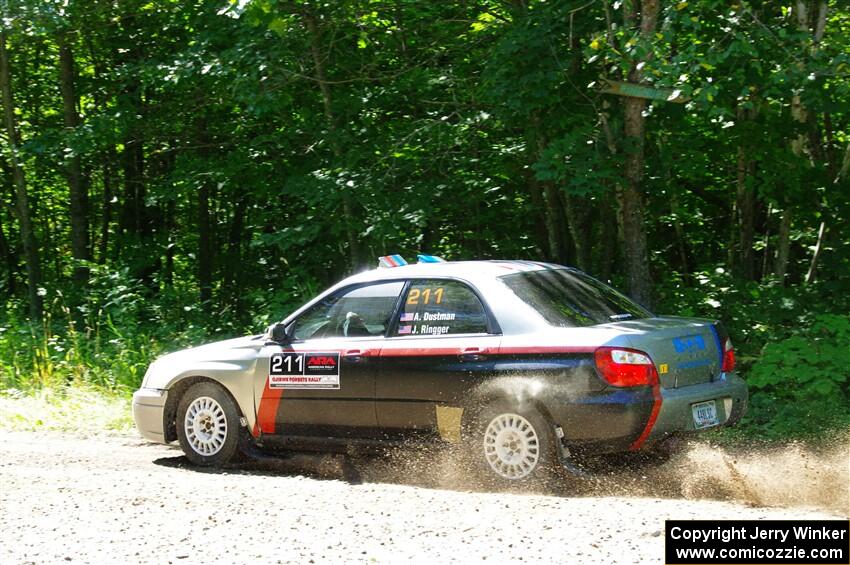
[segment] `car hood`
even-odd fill
[[[264,343],[262,334],[223,340],[181,350],[164,355],[156,360],[178,361],[191,360],[205,361],[216,360],[229,360],[234,358],[241,358],[247,352],[255,352],[262,347]]]
[[[181,350],[164,355],[152,362],[147,371],[143,380],[142,386],[150,388],[165,388],[170,381],[178,374],[192,369],[199,370],[204,367],[217,369],[235,365],[243,368],[253,362],[258,352],[263,346],[265,342],[262,334],[219,341]]]

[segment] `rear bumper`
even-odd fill
[[[671,389],[659,388],[660,398],[650,387],[618,388],[610,387],[602,392],[566,399],[554,399],[547,407],[554,424],[562,427],[565,434],[565,443],[573,453],[591,455],[632,450],[656,443],[674,434],[687,434],[734,424],[741,418],[746,410],[748,395],[746,383],[735,374],[731,373],[713,382]],[[699,431],[694,426],[691,404],[715,399],[719,424]],[[653,420],[657,403],[657,413]]]
[[[661,405],[655,423],[646,439],[647,444],[657,442],[674,433],[696,432],[734,424],[742,417],[746,410],[748,399],[748,391],[746,383],[734,373],[727,373],[717,381],[673,389],[661,388]],[[718,425],[701,429],[695,429],[691,404],[715,399],[718,419]]]
[[[166,443],[163,426],[164,422],[163,416],[167,395],[167,390],[143,388],[138,390],[133,395],[132,408],[136,426],[140,434],[147,440],[159,443]]]

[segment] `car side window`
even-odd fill
[[[487,316],[482,304],[475,293],[465,284],[459,281],[436,280],[417,280],[411,282],[400,314],[395,336],[414,335],[442,335],[488,333]]]
[[[404,286],[403,281],[362,286],[326,297],[296,319],[291,334],[296,341],[334,337],[358,337],[379,336],[385,333],[399,296]]]

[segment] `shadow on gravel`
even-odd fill
[[[158,458],[152,462],[160,466],[183,469],[195,472],[209,474],[232,474],[236,473],[273,476],[295,475],[327,480],[342,480],[352,485],[363,483],[359,472],[353,464],[352,458],[342,454],[287,453],[275,456],[271,455],[258,459],[249,458],[221,467],[202,467],[194,465],[184,456]]]
[[[321,480],[341,480],[353,485],[364,483],[386,483],[437,489],[579,497],[622,496],[733,501],[753,506],[805,506],[823,509],[842,515],[850,515],[850,441],[843,437],[817,448],[795,443],[779,446],[725,448],[703,442],[689,443],[668,462],[656,466],[637,463],[633,460],[598,462],[591,467],[591,478],[568,477],[543,484],[508,486],[477,482],[470,470],[462,465],[463,458],[451,448],[425,447],[418,446],[391,450],[381,455],[361,455],[294,453],[248,460],[219,469],[196,467],[184,457],[166,457],[153,461],[158,465],[183,469],[201,473],[239,473],[275,476],[306,476]]]

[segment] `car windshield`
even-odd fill
[[[652,317],[651,313],[633,301],[612,288],[581,272],[569,269],[549,269],[506,275],[500,278],[519,298],[539,312],[550,325],[562,327],[589,326],[617,321]]]

